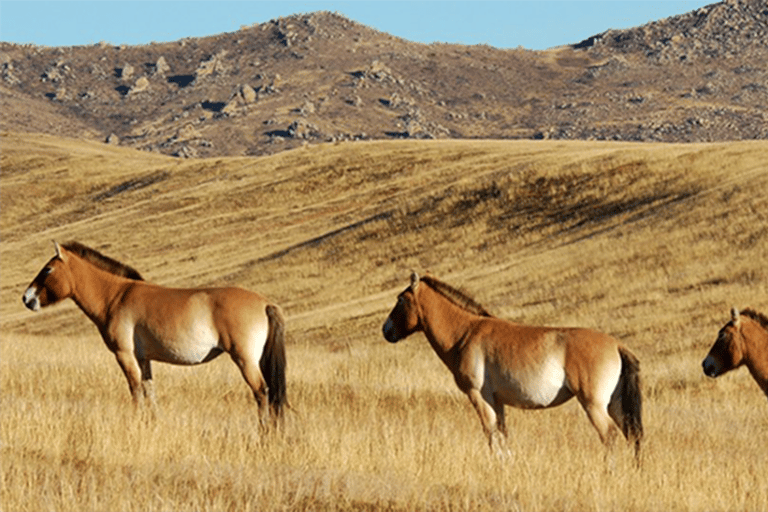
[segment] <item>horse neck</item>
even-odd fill
[[[86,315],[100,328],[107,324],[108,309],[115,299],[124,289],[128,279],[110,273],[101,269],[87,261],[71,254],[68,263],[73,278],[71,298]]]
[[[471,326],[472,315],[443,296],[428,286],[424,286],[419,292],[420,320],[425,334],[433,348],[446,364],[451,365],[456,350],[466,339],[467,333]]]
[[[764,380],[761,386],[768,386],[768,331],[764,328],[756,321],[750,318],[742,327],[742,338],[744,342],[742,349],[745,363],[751,373],[759,381],[760,377]],[[764,388],[767,394],[768,389]],[[744,316],[741,321],[745,321]]]

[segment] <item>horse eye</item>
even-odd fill
[[[42,275],[45,277],[49,275],[53,272],[54,269],[51,267],[47,267],[43,269]]]

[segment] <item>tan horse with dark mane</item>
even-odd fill
[[[603,442],[608,446],[613,436],[615,422],[629,442],[633,440],[637,457],[643,434],[638,360],[630,351],[611,336],[593,330],[578,328],[556,328],[521,325],[494,317],[471,298],[433,277],[413,274],[410,285],[397,297],[397,303],[383,325],[383,334],[387,341],[394,343],[418,331],[422,331],[439,357],[453,373],[456,384],[468,397],[478,414],[492,451],[499,451],[506,433],[504,405],[527,409],[549,408],[559,405],[576,396]]]
[[[739,367],[745,364],[752,376],[764,393],[768,396],[768,317],[751,309],[740,312],[737,308],[732,308],[731,319],[719,332],[716,340],[702,364],[705,375],[714,378]]]
[[[183,365],[193,365],[209,361],[226,351],[236,364],[253,392],[259,407],[261,424],[266,424],[270,411],[276,419],[286,403],[284,321],[279,308],[258,294],[238,288],[172,289],[145,282],[137,271],[77,242],[56,245],[56,254],[43,268],[24,293],[23,301],[27,308],[34,311],[70,297],[97,327],[109,350],[113,352],[128,382],[134,400],[139,406],[143,399],[154,403],[150,360]]]

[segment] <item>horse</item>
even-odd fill
[[[731,320],[720,329],[716,340],[702,363],[703,372],[707,377],[715,378],[741,366],[746,365],[750,373],[762,390],[768,398],[768,317],[751,309],[747,309],[741,312],[735,307],[731,311]]]
[[[138,271],[78,242],[71,242],[60,245],[54,241],[56,253],[45,265],[23,294],[23,304],[33,312],[70,298],[97,327],[107,347],[114,355],[127,380],[134,403],[140,408],[147,402],[154,408],[155,400],[152,382],[151,361],[183,365],[194,365],[208,362],[224,352],[228,353],[252,391],[258,405],[260,424],[266,426],[271,416],[276,421],[287,401],[285,376],[286,364],[284,340],[285,322],[280,308],[259,294],[236,287],[185,289],[168,288],[146,282]]]
[[[410,285],[398,295],[396,304],[383,325],[383,335],[388,342],[395,343],[421,330],[438,356],[453,374],[456,385],[466,394],[478,415],[492,453],[505,453],[502,447],[507,436],[504,411],[504,405],[525,409],[538,409],[555,407],[576,396],[603,443],[610,447],[616,430],[611,421],[621,430],[628,442],[634,442],[635,456],[639,462],[640,444],[643,436],[641,391],[638,359],[614,338],[604,333],[582,328],[560,328],[522,325],[495,317],[469,296],[432,276],[412,273]]]

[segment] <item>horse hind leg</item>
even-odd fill
[[[496,415],[497,423],[497,427],[500,433],[506,438],[508,434],[505,417],[504,403],[494,396],[493,408]]]
[[[152,378],[151,363],[149,359],[139,359],[138,361],[141,372],[143,397],[149,405],[154,416],[157,412],[157,406],[155,392]]]
[[[268,387],[257,362],[233,354],[232,358],[240,370],[246,382],[251,389],[258,406],[259,412],[259,422],[262,427],[268,426],[269,412]]]
[[[606,405],[595,402],[581,403],[590,421],[596,430],[603,444],[609,448],[613,445],[616,434],[616,430]]]

